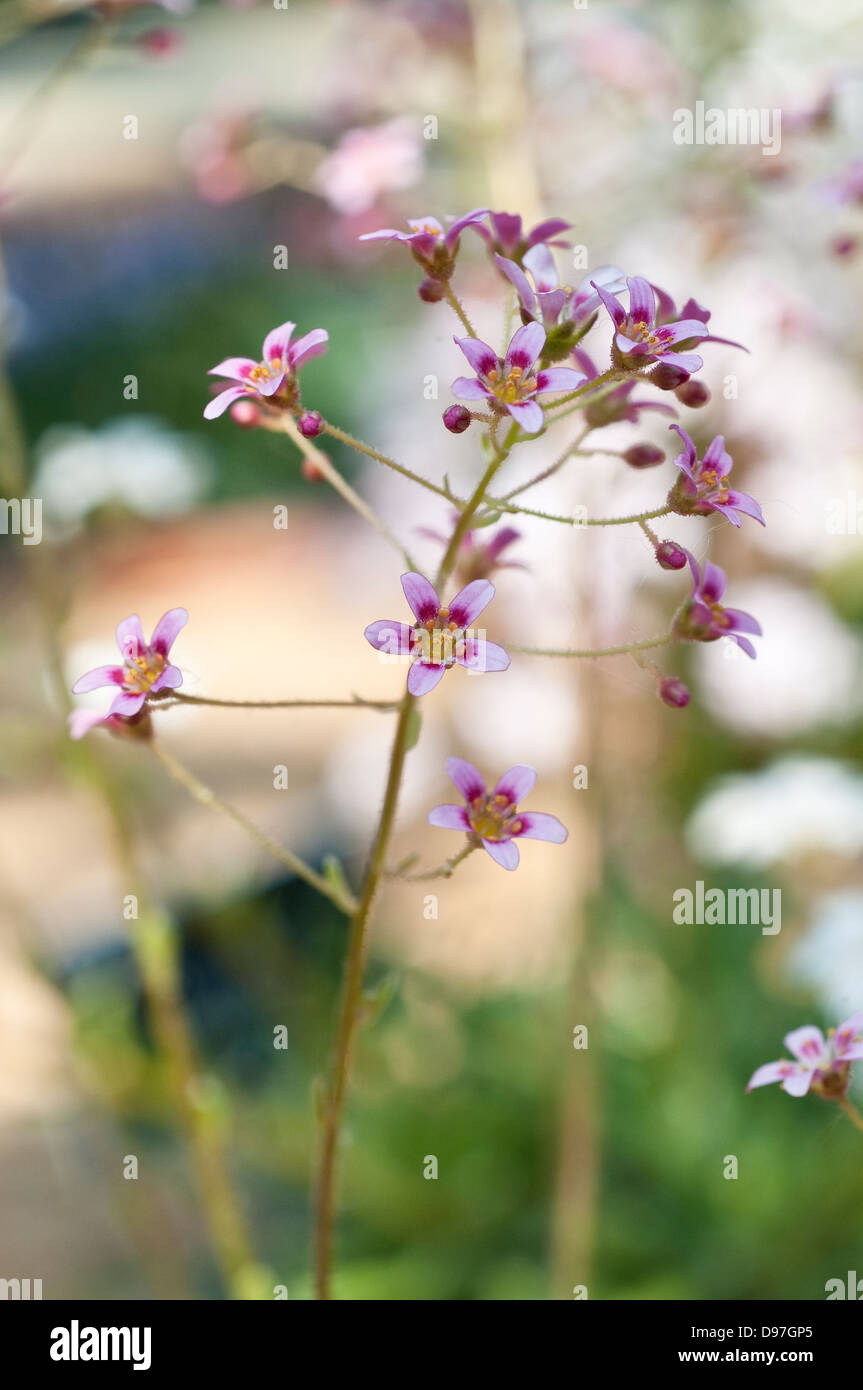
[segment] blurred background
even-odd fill
[[[724,642],[663,652],[663,666],[693,689],[686,711],[663,707],[649,676],[623,657],[588,666],[517,656],[507,677],[477,681],[457,672],[428,700],[403,791],[393,861],[416,851],[430,868],[458,849],[456,836],[426,826],[428,808],[451,797],[444,759],[467,756],[492,780],[517,761],[540,769],[532,806],[558,814],[571,831],[565,847],[528,842],[514,876],[477,855],[437,886],[437,918],[427,917],[423,885],[388,883],[376,911],[369,980],[391,982],[393,999],[359,1038],[345,1140],[335,1296],[353,1299],[564,1299],[584,1285],[593,1299],[822,1299],[826,1280],[863,1267],[863,1141],[834,1106],[744,1086],[802,1022],[832,1026],[863,1006],[863,443],[863,179],[860,174],[863,34],[852,0],[566,4],[566,0],[207,3],[171,10],[116,1],[96,12],[0,2],[0,230],[4,267],[0,461],[4,496],[43,499],[43,543],[0,535],[0,1277],[42,1278],[45,1298],[226,1298],[212,1250],[154,1032],[123,899],[144,885],[147,919],[174,948],[200,1064],[194,1099],[223,1146],[264,1281],[307,1298],[315,1079],[327,1066],[345,938],[344,919],[225,820],[188,798],[143,747],[97,731],[76,745],[65,732],[72,682],[112,655],[115,623],[137,611],[148,633],[164,609],[182,604],[192,615],[174,650],[188,693],[231,699],[395,697],[404,673],[378,663],[361,634],[372,618],[402,615],[399,556],[307,470],[289,438],[202,419],[215,361],[257,352],[265,332],[285,319],[330,330],[330,352],[303,369],[305,405],[463,495],[482,463],[474,431],[454,438],[439,423],[461,363],[450,309],[417,299],[418,270],[402,247],[357,242],[362,232],[482,206],[570,219],[589,268],[611,262],[712,309],[711,330],[748,346],[704,351],[708,406],[677,413],[700,447],[724,432],[739,485],[762,501],[768,526],[679,518],[661,530],[729,570],[729,601],[762,621],[756,663]],[[184,708],[156,713],[162,741],[217,793],[318,867],[332,853],[357,883],[383,788],[392,716],[368,710],[246,711]],[[491,637],[535,646],[606,645],[661,631],[688,588],[682,576],[661,572],[637,527],[589,533],[521,517],[488,621]],[[660,505],[675,470],[580,458],[525,499],[549,511],[615,515]],[[429,571],[452,520],[444,502],[327,440],[331,457]],[[782,890],[782,930],[674,925],[672,894],[697,882]],[[782,111],[782,149],[675,144],[673,112],[696,103]],[[481,334],[498,342],[503,291],[476,236],[463,234],[458,285]],[[667,438],[665,417],[652,414],[596,438],[610,449]],[[511,487],[557,457],[564,426],[506,464]],[[586,345],[602,360],[610,335],[599,322]]]

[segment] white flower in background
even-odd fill
[[[344,134],[331,154],[324,159],[316,170],[315,178],[320,191],[335,210],[344,215],[356,215],[372,207],[382,193],[412,187],[420,181],[424,167],[422,143],[417,120],[399,118],[375,127],[354,128]]]
[[[818,999],[826,1017],[844,1017],[860,999],[863,982],[863,888],[851,888],[826,895],[816,901],[813,907],[812,924],[802,939],[795,944],[790,956],[790,972],[793,979],[809,988]]]
[[[740,732],[770,738],[786,738],[822,724],[851,722],[858,716],[863,702],[863,648],[856,637],[818,596],[786,581],[765,579],[734,587],[735,606],[757,614],[764,633],[757,661],[747,662],[727,640],[701,647],[695,655],[695,666],[703,700],[717,721]]]
[[[863,776],[848,766],[828,759],[792,757],[778,761],[760,772],[726,776],[699,802],[685,830],[692,851],[704,861],[762,868],[807,851],[823,851],[855,857],[863,852]]]
[[[198,443],[166,428],[158,419],[138,415],[132,419],[111,421],[94,432],[76,424],[54,427],[44,434],[37,448],[37,466],[33,486],[34,495],[42,498],[45,510],[59,525],[78,530],[89,514],[111,503],[148,519],[180,514],[192,508],[207,488],[209,471]]]

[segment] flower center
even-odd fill
[[[441,607],[435,617],[427,620],[413,629],[411,639],[412,655],[426,664],[452,666],[458,656],[464,654],[464,632],[450,617],[450,610],[446,607]]]
[[[707,604],[713,615],[715,624],[720,627],[727,628],[730,624],[730,620],[721,604],[717,602],[711,602]]]
[[[715,491],[718,495],[717,499],[721,502],[727,501],[728,493],[728,475],[720,476],[716,469],[709,468],[702,471],[699,481],[700,490],[711,493]]]
[[[282,371],[282,365],[280,357],[275,357],[269,361],[263,360],[249,372],[249,380],[255,382],[272,380],[271,379]]]
[[[488,373],[487,382],[494,395],[504,403],[509,404],[523,400],[535,393],[537,386],[536,377],[529,375],[525,377],[524,367],[511,366],[504,377],[500,368],[492,368]]]
[[[628,331],[627,336],[650,346],[658,345],[660,341],[659,335],[651,331],[650,327],[646,321],[631,322],[628,324]]]
[[[496,842],[508,840],[522,829],[522,822],[516,818],[517,806],[501,793],[494,796],[475,798],[468,809],[468,817],[473,831],[481,838]]]
[[[164,670],[166,663],[166,657],[148,647],[143,653],[136,657],[126,657],[125,662],[124,684],[131,691],[138,693],[147,693]]]

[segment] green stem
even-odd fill
[[[463,306],[448,282],[444,282],[444,289],[446,301],[454,311],[460,320],[468,336],[475,339],[477,335]]]
[[[463,849],[434,870],[412,874],[393,872],[387,876],[399,879],[404,882],[417,882],[443,878],[447,879],[451,877],[457,867],[472,853],[479,847],[476,843],[468,841]]]
[[[590,428],[586,428],[578,437],[559,457],[556,461],[536,476],[505,494],[504,500],[508,502],[513,498],[557,473],[578,449],[580,445],[590,432]]]
[[[667,633],[660,636],[631,643],[599,649],[540,649],[508,644],[508,650],[524,654],[551,657],[582,658],[591,659],[609,656],[633,653],[648,649],[666,645],[676,640],[674,633]]]
[[[213,791],[190,772],[157,740],[153,739],[150,745],[156,757],[172,778],[176,781],[200,804],[225,815],[241,827],[262,848],[291,872],[302,879],[331,901],[347,916],[356,909],[356,901],[343,890],[317,873],[297,855],[273,841],[241,812],[218,797]]]
[[[382,464],[446,500],[452,500],[447,490],[368,445],[328,422],[324,422],[324,432],[360,453]]]
[[[863,1132],[863,1117],[854,1105],[843,1095],[838,1102],[840,1107],[857,1129]]]
[[[172,691],[162,699],[157,698],[150,703],[153,709],[175,706],[181,704],[222,708],[261,709],[306,708],[364,708],[391,711],[399,707],[397,702],[365,700],[357,697],[346,700],[233,700],[213,698],[185,694],[178,691]]]
[[[328,456],[313,443],[301,434],[293,417],[286,412],[282,418],[285,431],[307,459],[333,488],[354,510],[398,551],[410,569],[415,568],[412,557],[390,530],[386,524],[346,481],[334,466]]]

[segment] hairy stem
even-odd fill
[[[448,282],[444,282],[443,286],[446,300],[458,317],[462,324],[468,336],[475,339],[477,335],[465,310],[459,299]]]
[[[384,465],[428,490],[450,501],[450,493],[444,488],[387,456],[328,422],[324,422],[324,432],[365,456]]]
[[[667,633],[663,635],[626,644],[599,649],[540,649],[508,644],[508,650],[523,654],[539,656],[593,659],[608,656],[628,654],[666,645],[676,640],[674,634]]]
[[[838,1103],[840,1107],[855,1127],[863,1133],[863,1117],[854,1105],[844,1096],[839,1099]]]
[[[396,702],[366,700],[359,697],[343,700],[310,699],[306,700],[232,700],[190,695],[173,690],[162,699],[151,700],[151,709],[168,708],[181,704],[225,708],[258,709],[314,708],[363,708],[387,711],[395,710],[398,706]]]
[[[335,904],[340,910],[348,915],[356,909],[356,901],[341,888],[331,883],[315,871],[301,858],[272,840],[240,811],[224,801],[189,771],[159,742],[159,741],[153,739],[150,744],[156,757],[171,777],[181,785],[200,804],[227,816],[242,828],[263,849],[291,872],[302,879]]]

